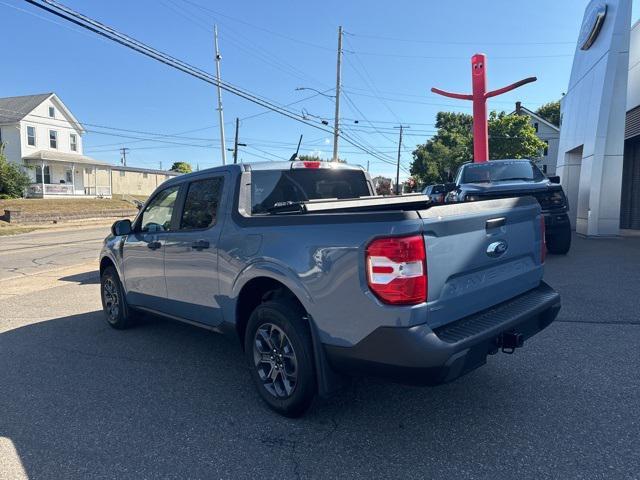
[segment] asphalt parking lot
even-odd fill
[[[3,297],[0,313],[0,479],[27,478],[321,478],[542,479],[640,479],[640,238],[585,240],[577,237],[568,257],[548,257],[546,280],[563,294],[563,308],[557,321],[513,355],[497,354],[484,367],[451,384],[434,388],[405,387],[371,379],[359,379],[333,398],[319,402],[306,417],[296,420],[281,418],[262,405],[249,380],[238,345],[233,341],[190,326],[152,318],[130,331],[115,331],[106,326],[100,310],[97,275],[93,272],[70,275],[57,280],[52,287]]]

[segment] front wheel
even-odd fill
[[[308,409],[316,394],[316,382],[312,342],[308,324],[301,309],[292,302],[285,300],[271,300],[263,303],[256,308],[250,316],[245,337],[245,353],[252,377],[260,395],[270,408],[285,416],[292,417],[300,416]]]
[[[547,248],[549,253],[554,254],[563,255],[567,254],[570,249],[571,243],[571,229],[568,223],[561,228],[548,233],[545,240]]]
[[[116,329],[124,329],[130,327],[133,322],[133,313],[127,304],[123,288],[118,275],[114,267],[110,266],[105,269],[101,275],[101,296],[103,308],[107,322],[112,327]]]

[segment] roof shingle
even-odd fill
[[[51,93],[45,93],[41,94],[21,96],[0,98],[0,124],[9,124],[18,122],[22,119],[45,100],[53,94]]]

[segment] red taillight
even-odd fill
[[[409,237],[393,237],[377,239],[371,242],[366,250],[366,263],[368,284],[373,293],[382,301],[389,304],[416,304],[426,301],[427,293],[426,255],[423,236],[411,236]]]
[[[544,263],[546,258],[546,236],[545,238],[546,233],[545,218],[543,215],[540,216],[541,220],[540,226],[541,238],[541,263]]]

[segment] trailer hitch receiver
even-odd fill
[[[515,332],[504,332],[496,339],[497,346],[503,353],[512,354],[514,353],[516,348],[522,347],[524,343],[524,338],[522,334]]]

